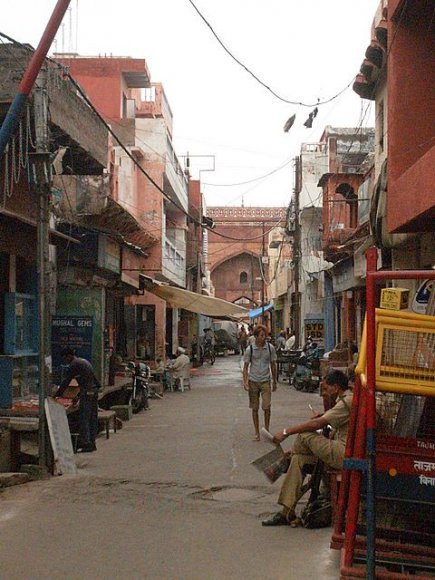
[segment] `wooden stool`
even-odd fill
[[[342,476],[341,470],[335,470],[327,466],[326,473],[329,477],[330,490],[330,494],[332,510],[332,523],[334,524],[336,519],[336,515],[339,493]]]
[[[117,430],[116,419],[116,415],[115,411],[105,410],[98,410],[98,424],[102,424],[105,429],[106,433],[106,439],[109,439],[110,429],[110,422],[113,421],[113,427],[115,434]]]

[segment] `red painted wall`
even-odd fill
[[[413,232],[427,230],[434,230],[435,208],[435,182],[434,178],[435,148],[434,140],[435,110],[432,99],[435,94],[435,77],[434,72],[435,56],[435,36],[433,32],[433,4],[424,0],[415,0],[407,3],[406,13],[401,16],[398,10],[399,5],[404,5],[398,0],[390,0],[388,7],[389,14],[388,31],[389,50],[388,65],[388,169],[389,173],[388,196],[388,225],[391,232]]]
[[[122,95],[123,89],[122,74],[129,72],[141,72],[150,77],[145,60],[141,59],[111,58],[60,58],[58,60],[68,67],[71,74],[83,87],[95,106],[102,115],[108,120],[112,118],[120,118],[122,115]]]
[[[270,230],[279,225],[283,225],[286,213],[286,208],[271,208],[209,207],[206,214],[214,219],[217,231],[230,237],[224,238],[211,231],[208,235],[208,262],[216,297],[222,298],[231,302],[243,296],[252,299],[251,280],[251,255],[254,271],[254,279],[260,276],[259,256],[268,254],[268,235]],[[254,281],[254,301],[261,302],[261,281]],[[240,274],[243,270],[248,273],[248,283],[240,285]],[[267,299],[267,285],[265,291],[265,302]],[[263,247],[263,233],[265,234]],[[269,266],[265,266],[266,272]]]

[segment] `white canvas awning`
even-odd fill
[[[226,318],[239,319],[244,317],[249,318],[249,310],[241,306],[215,297],[203,295],[180,288],[167,285],[147,277],[142,276],[144,283],[144,289],[158,296],[168,302],[172,307],[179,308],[214,318]]]

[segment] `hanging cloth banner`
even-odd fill
[[[274,306],[273,302],[264,305],[264,307],[257,307],[259,308],[249,310],[249,318],[252,319],[261,316],[263,312],[265,312],[271,310]]]
[[[179,308],[214,318],[248,318],[249,311],[245,308],[236,304],[214,297],[202,295],[180,288],[167,285],[141,275],[144,285],[144,289],[158,296],[168,302],[172,307]]]

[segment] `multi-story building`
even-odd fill
[[[426,96],[434,93],[434,83],[431,60],[427,55],[434,54],[434,34],[427,33],[432,17],[430,4],[422,2],[405,3],[394,0],[381,0],[378,5],[371,28],[370,43],[353,86],[354,91],[363,99],[374,102],[375,116],[375,140],[373,182],[368,191],[370,202],[370,226],[372,234],[372,243],[376,245],[384,266],[396,269],[407,269],[432,268],[435,263],[435,186],[433,176],[435,149],[433,145],[435,112],[434,107],[427,103]],[[430,285],[425,282],[409,281],[400,281],[400,286],[410,289],[409,309],[422,313],[426,312]]]
[[[139,243],[139,247],[146,255],[141,257],[131,255],[122,266],[123,273],[138,282],[139,272],[154,279],[182,287],[186,287],[186,247],[188,199],[188,180],[175,154],[172,144],[172,112],[161,84],[152,84],[145,59],[115,58],[69,57],[58,55],[59,59],[83,87],[99,112],[110,125],[128,152],[114,139],[111,149],[111,171],[113,175],[112,199],[135,219],[148,237],[149,242],[145,247]],[[174,352],[178,344],[178,324],[180,315],[177,308],[169,308],[165,301],[144,290],[139,294],[133,294],[125,298],[125,354],[151,359],[158,355]]]
[[[293,327],[301,344],[311,335],[329,351],[337,343],[347,338],[355,340],[364,301],[354,298],[358,287],[363,285],[363,281],[354,279],[353,251],[367,236],[367,228],[358,226],[359,203],[358,192],[364,180],[370,158],[369,153],[373,145],[373,129],[334,128],[327,126],[324,131],[319,143],[303,144],[296,162],[295,194],[292,201],[294,219],[289,223],[295,237],[295,254],[291,287]],[[298,279],[299,295],[295,294]]]
[[[104,359],[104,315],[105,293],[103,283],[110,277],[114,283],[120,282],[120,269],[115,273],[109,263],[108,255],[101,250],[98,276],[83,283],[75,296],[75,312],[71,303],[67,304],[68,289],[62,285],[62,262],[66,255],[65,266],[71,272],[74,268],[72,257],[82,246],[82,240],[72,222],[68,228],[59,230],[60,208],[67,201],[72,207],[93,211],[104,206],[109,190],[106,172],[108,161],[107,148],[108,134],[93,112],[77,94],[76,90],[52,62],[45,61],[40,79],[31,94],[16,135],[12,137],[1,163],[0,172],[1,201],[0,206],[0,340],[0,407],[6,407],[20,399],[37,396],[38,390],[39,319],[38,304],[36,223],[38,219],[38,198],[32,161],[35,146],[36,132],[47,134],[47,141],[52,159],[52,168],[60,183],[63,178],[66,187],[53,186],[50,209],[50,314],[65,322],[67,314],[85,318],[91,330],[87,337],[86,356],[91,359],[99,378],[103,379]],[[4,105],[1,110],[2,118],[17,91],[19,81],[32,55],[33,50],[6,43],[0,46],[0,100]],[[53,366],[55,371],[59,361],[57,344],[53,347]],[[96,200],[93,210],[86,203],[91,196]],[[67,199],[67,182],[75,194]],[[64,346],[74,334],[72,329],[68,336],[63,336]],[[51,173],[47,168],[46,179],[49,187]],[[114,250],[119,253],[119,246],[113,241]]]
[[[434,95],[435,85],[432,60],[428,55],[434,55],[435,39],[430,30],[433,8],[429,2],[404,2],[400,0],[381,0],[375,14],[371,30],[371,36],[362,65],[353,85],[354,90],[361,98],[374,102],[376,114],[375,163],[375,180],[371,204],[371,225],[375,243],[382,251],[383,260],[396,269],[433,267],[435,260],[435,183],[433,177],[435,154],[434,136],[435,110],[428,95]],[[416,290],[411,282],[410,290]]]
[[[268,246],[268,279],[267,283],[268,291],[268,298],[273,304],[273,323],[272,327],[276,335],[277,333],[291,327],[290,310],[290,306],[289,285],[291,277],[292,258],[292,248],[291,237],[284,226],[272,230],[268,236],[269,241]]]
[[[322,189],[323,222],[322,227],[322,244],[325,260],[334,266],[325,271],[325,348],[329,350],[345,340],[354,341],[360,336],[361,323],[365,310],[364,268],[360,276],[355,276],[354,256],[366,241],[369,233],[367,224],[358,224],[360,203],[368,203],[361,197],[364,190],[362,186],[370,174],[373,161],[372,156],[374,137],[374,130],[370,128],[338,128],[326,127],[322,136],[328,156],[328,172],[321,177],[318,184]]]
[[[303,345],[309,336],[315,337],[318,343],[323,344],[324,322],[323,305],[323,283],[324,271],[327,265],[324,263],[321,245],[322,203],[321,191],[318,186],[319,177],[327,170],[327,149],[325,143],[306,143],[301,146],[300,156],[295,160],[295,192],[291,205],[293,217],[291,224],[295,238],[295,258],[293,262],[293,273],[291,285],[292,323],[292,329],[295,333],[299,345]],[[299,283],[297,289],[296,282],[296,276]]]

